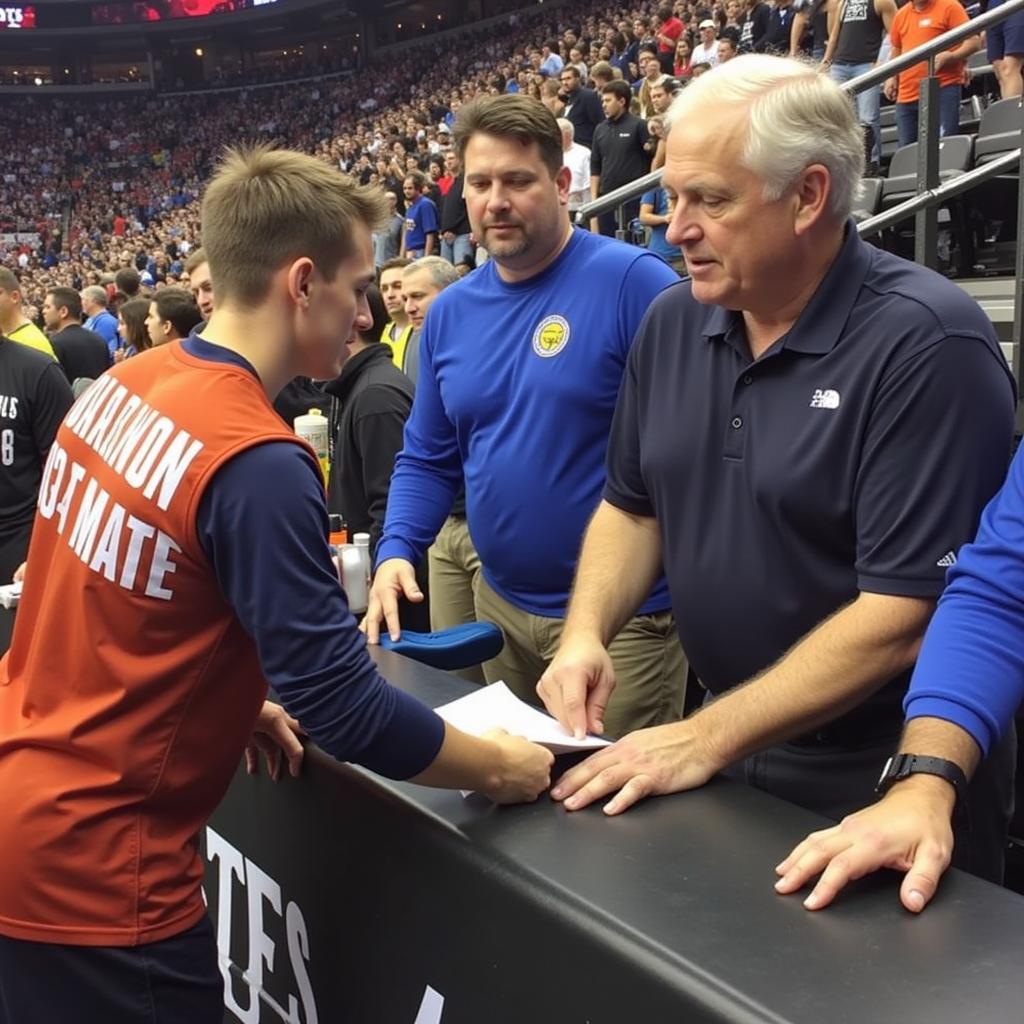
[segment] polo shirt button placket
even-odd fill
[[[731,424],[732,428],[737,430],[741,428],[743,424],[742,417],[737,416],[732,419]]]

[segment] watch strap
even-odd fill
[[[888,791],[894,783],[915,774],[928,774],[937,776],[946,780],[954,787],[959,805],[966,796],[968,782],[965,773],[955,762],[938,757],[901,753],[889,758],[876,786],[876,792],[882,794]]]

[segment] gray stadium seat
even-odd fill
[[[882,178],[864,178],[861,183],[852,213],[853,216],[858,223],[869,218],[878,212],[882,191]]]
[[[888,175],[882,182],[882,208],[890,208],[917,194],[917,143],[912,143],[896,151],[890,165]],[[972,167],[973,140],[972,136],[956,135],[941,139],[939,145],[939,179],[941,183],[966,172]]]
[[[1010,98],[992,104],[985,109],[982,114],[975,144],[975,161],[978,165],[990,162],[1000,156],[1017,148],[1021,145],[1024,111],[1018,98]]]

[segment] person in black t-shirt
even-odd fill
[[[71,389],[59,364],[48,356],[0,335],[0,583],[10,583],[15,571],[26,559],[43,468],[58,427],[73,402]],[[8,646],[13,617],[4,611],[0,616],[0,651]]]
[[[104,338],[95,332],[85,329],[81,324],[82,308],[80,294],[71,288],[59,287],[47,292],[42,307],[42,313],[46,329],[50,335],[51,344],[69,383],[79,378],[97,379],[110,366],[110,351]]]
[[[650,157],[646,149],[649,134],[646,122],[628,113],[633,91],[624,81],[613,81],[602,89],[601,98],[606,120],[595,129],[591,157],[591,194],[597,198],[648,173],[650,169]],[[596,217],[592,228],[607,236],[614,236],[617,224],[615,210]],[[639,198],[624,204],[624,220],[626,224],[639,215]]]

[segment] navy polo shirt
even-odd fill
[[[1015,386],[988,319],[974,301],[944,277],[862,243],[851,223],[837,258],[793,328],[757,360],[752,360],[741,313],[696,302],[686,279],[655,298],[631,349],[612,427],[604,499],[627,512],[658,518],[673,608],[684,649],[701,680],[713,692],[723,692],[768,668],[819,623],[863,592],[937,598],[958,548],[974,536],[982,508],[999,487],[1007,468],[1014,421]],[[899,721],[899,701],[910,676],[906,672],[872,702]]]

